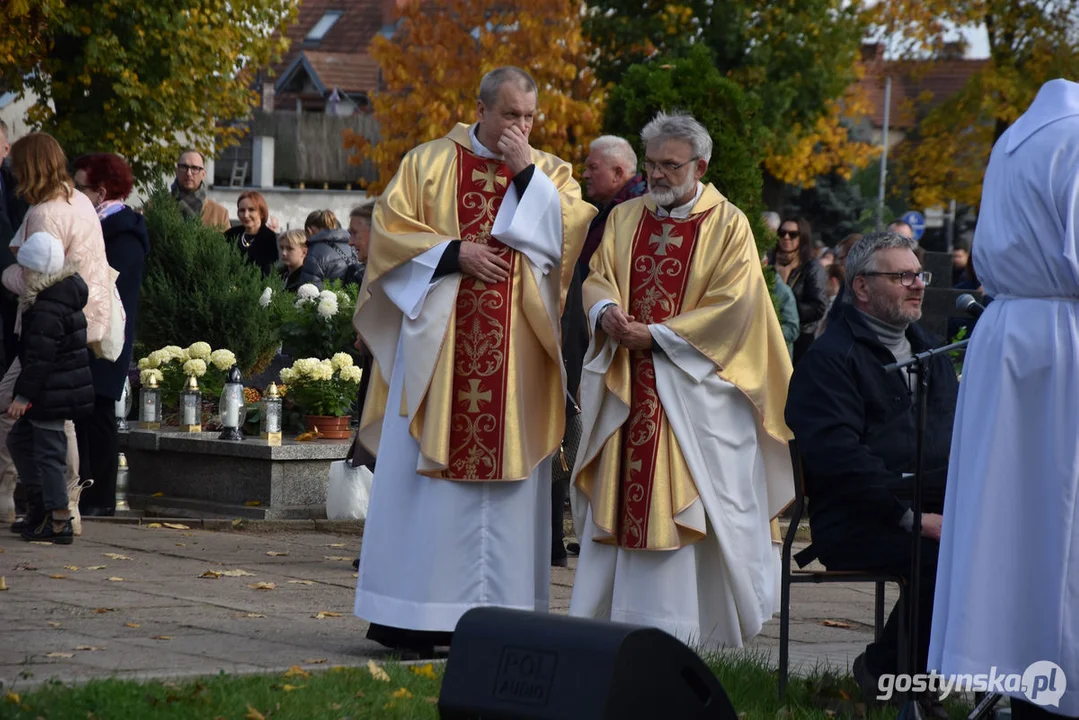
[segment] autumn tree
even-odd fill
[[[577,164],[583,163],[590,141],[599,134],[604,95],[587,63],[591,51],[580,30],[581,3],[577,0],[445,0],[441,2],[411,2],[405,8],[397,31],[391,39],[377,35],[368,51],[382,67],[384,89],[372,99],[380,136],[376,144],[356,133],[345,131],[344,145],[356,165],[371,158],[379,175],[367,190],[380,193],[396,171],[401,158],[416,145],[444,136],[457,122],[473,123],[480,79],[487,72],[503,65],[516,65],[530,72],[539,87],[539,112],[530,137],[530,145]]]
[[[852,168],[866,166],[876,150],[850,136],[845,122],[867,114],[868,104],[855,85],[861,71],[859,52],[867,21],[864,3],[841,0],[796,0],[779,4],[768,0],[732,0],[726,3],[709,0],[599,0],[592,2],[584,24],[587,35],[598,49],[597,74],[604,82],[618,82],[629,67],[665,55],[683,55],[693,45],[707,48],[719,73],[758,99],[765,167],[778,181],[809,186],[816,176],[833,172],[848,177]]]
[[[17,93],[33,93],[38,100],[27,113],[30,126],[53,134],[71,157],[94,150],[119,153],[130,161],[139,182],[151,182],[172,165],[183,148],[193,147],[208,155],[238,139],[241,130],[215,122],[247,117],[259,99],[254,87],[255,72],[277,59],[288,45],[281,32],[296,16],[293,0],[174,0],[150,3],[143,0],[102,0],[92,3],[76,3],[63,0],[11,0],[5,12],[5,31],[0,37],[2,80]]]
[[[915,110],[922,116],[913,139],[897,147],[897,157],[911,186],[911,196],[915,207],[939,206],[954,198],[960,205],[976,205],[980,202],[982,178],[993,143],[1029,106],[1041,85],[1056,77],[1073,78],[1079,75],[1079,0],[894,0],[876,5],[875,23],[894,40],[892,53],[911,60],[939,59],[945,56],[946,43],[954,29],[969,29],[983,24],[988,33],[990,59],[955,96],[945,99],[922,95]]]

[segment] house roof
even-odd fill
[[[971,78],[988,64],[988,60],[976,60],[958,58],[932,61],[888,61],[881,59],[871,59],[866,63],[867,70],[865,76],[859,83],[866,93],[872,109],[870,119],[874,127],[883,127],[886,89],[886,79],[890,76],[892,80],[889,124],[892,129],[907,130],[915,127],[920,117],[941,104],[963,89]],[[919,100],[923,92],[927,92],[932,96],[926,103]]]
[[[304,0],[300,5],[297,21],[289,28],[286,34],[291,41],[290,56],[302,50],[309,50],[332,53],[365,53],[374,35],[382,29],[384,18],[384,0]],[[305,41],[306,37],[324,15],[332,10],[342,12],[339,18],[319,41]]]
[[[305,73],[320,92],[328,94],[335,88],[347,93],[364,92],[370,94],[377,90],[379,77],[379,64],[366,53],[325,52],[304,50],[295,56],[292,61],[279,75],[276,85],[279,90],[283,90],[300,72]]]

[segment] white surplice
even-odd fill
[[[1043,86],[1031,107],[1002,136],[993,149],[984,181],[981,209],[973,244],[974,263],[986,294],[994,298],[978,321],[966,352],[952,440],[928,667],[948,673],[1023,673],[1030,664],[1047,660],[1060,666],[1068,684],[1058,706],[1045,706],[1049,712],[1079,718],[1079,361],[1079,84],[1057,79]],[[1005,694],[1037,703],[1038,699],[1007,688]]]
[[[699,499],[676,517],[678,523],[706,533],[705,539],[673,551],[632,550],[593,541],[598,532],[587,499],[571,486],[574,520],[581,547],[569,614],[656,627],[698,648],[739,647],[759,633],[763,625],[778,609],[779,548],[772,542],[770,520],[789,501],[792,471],[784,444],[760,440],[765,434],[748,399],[738,388],[719,377],[715,364],[665,325],[655,323],[648,328],[663,352],[653,353],[657,390],[661,403],[697,488]],[[606,300],[589,309],[589,325],[594,334],[585,358],[581,383],[582,433],[578,469],[599,453],[608,436],[629,419],[629,408],[605,388],[605,377],[618,345],[612,338],[597,347],[594,329]],[[686,217],[704,188],[699,185],[696,199],[670,212],[673,217]]]
[[[472,607],[491,606],[546,612],[549,606],[551,524],[550,457],[541,462],[526,480],[510,482],[458,482],[428,477],[417,472],[430,467],[408,429],[437,359],[438,347],[431,347],[431,336],[440,339],[451,318],[461,274],[453,273],[431,282],[446,242],[393,270],[371,290],[372,299],[401,323],[385,322],[372,334],[372,351],[382,368],[390,368],[388,404],[382,427],[367,520],[364,531],[354,612],[364,620],[392,627],[433,631],[453,631],[460,617]],[[511,182],[492,227],[492,235],[526,257],[555,328],[558,324],[558,271],[562,248],[560,196],[550,179],[537,168],[522,198]],[[480,144],[472,130],[473,151],[484,157],[501,159]],[[405,415],[398,413],[403,386],[410,404]]]

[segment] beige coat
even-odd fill
[[[226,230],[231,227],[231,222],[228,209],[224,206],[206,197],[202,208],[201,215],[202,223],[206,226]]]
[[[58,238],[64,246],[65,262],[76,264],[89,290],[89,298],[84,311],[87,321],[87,343],[100,342],[104,337],[110,324],[112,288],[100,221],[90,200],[80,192],[75,191],[70,199],[60,198],[47,201],[34,206],[30,209],[11,243],[14,249],[35,232],[44,231]],[[15,265],[10,268],[22,269]]]

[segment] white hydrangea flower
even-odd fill
[[[338,304],[335,296],[331,295],[330,297],[322,299],[318,302],[317,311],[318,315],[324,319],[329,319],[335,316],[338,311]]]
[[[151,377],[155,379],[159,385],[163,380],[163,372],[157,369],[143,369],[140,374],[140,381],[143,386],[150,384]]]
[[[328,299],[332,299],[337,302],[337,295],[332,291],[328,290],[324,290],[320,292],[318,297],[320,301]]]
[[[331,360],[332,365],[335,370],[339,370],[353,366],[353,359],[349,354],[342,352],[334,354]]]
[[[291,384],[296,376],[295,371],[291,368],[284,368],[280,371],[279,375],[281,382],[285,384]]]
[[[150,361],[148,357],[145,357],[138,360],[138,369],[141,370],[150,369]]]
[[[332,365],[329,360],[320,362],[312,368],[311,375],[311,379],[318,381],[329,381],[333,379],[334,370]]]
[[[188,349],[183,349],[180,354],[178,358],[181,364],[185,363],[192,359]]]
[[[262,293],[259,299],[259,303],[261,307],[268,307],[271,302],[272,298],[272,288],[266,287]]]
[[[191,359],[195,359],[208,360],[211,355],[211,346],[205,342],[200,341],[194,343],[188,347],[186,351]]]
[[[161,352],[167,355],[171,359],[178,359],[182,357],[183,353],[183,349],[178,346],[174,345],[170,345],[162,348]]]
[[[236,359],[234,353],[226,349],[219,349],[211,353],[209,357],[210,363],[214,365],[218,370],[226,371],[236,364]]]
[[[306,283],[297,288],[297,297],[301,299],[314,299],[320,297],[320,292],[314,284],[310,283]]]
[[[196,377],[202,377],[205,373],[207,369],[206,362],[201,359],[195,358],[187,361],[183,364],[183,370],[186,375],[193,375]]]
[[[340,369],[340,375],[341,379],[347,382],[358,383],[360,382],[362,375],[362,369],[354,365],[348,366]]]
[[[147,366],[152,369],[160,367],[161,364],[166,364],[171,360],[171,356],[170,356],[162,350],[157,350],[152,352],[151,352],[147,359],[148,361]]]

